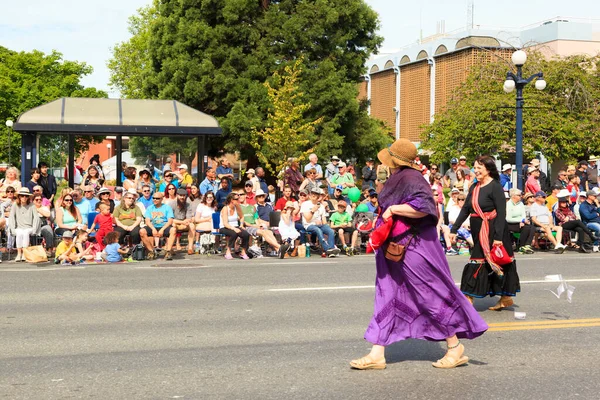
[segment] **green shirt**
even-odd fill
[[[347,172],[343,174],[345,175],[336,174],[331,178],[331,182],[332,182],[334,187],[340,184],[346,183],[350,183],[354,184],[354,180],[353,175]],[[345,186],[343,190],[342,188],[342,194],[347,195],[350,188]]]
[[[249,224],[255,224],[258,217],[257,214],[256,210],[254,205],[241,205],[244,217],[244,222],[248,223]]]
[[[340,226],[343,224],[351,223],[352,218],[351,217],[349,213],[345,212],[342,213],[336,212],[330,216],[330,222],[331,222],[333,226]]]
[[[512,199],[507,202],[506,207],[506,219],[508,223],[519,223],[526,218],[526,213],[524,204],[520,201],[516,204],[513,203]]]

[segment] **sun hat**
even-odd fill
[[[460,190],[458,188],[454,187],[453,189],[452,187],[451,193],[460,193]]]
[[[17,196],[32,196],[32,194],[27,187],[23,187],[17,192]]]
[[[339,159],[338,157],[334,155],[330,157],[330,160],[333,161],[340,161],[340,157]]]
[[[533,195],[532,193],[526,193],[523,197],[523,201],[525,201],[534,196]]]
[[[594,196],[598,196],[598,193],[592,190],[586,192],[587,196],[587,197]]]
[[[459,160],[466,160],[467,159],[466,156],[462,155],[459,157]]]
[[[537,170],[539,170],[539,168],[534,166],[530,166],[529,168],[528,166],[528,173],[531,173]]]
[[[128,195],[132,195],[136,198],[140,196],[134,188],[131,188],[124,192],[124,196]]]
[[[99,198],[102,194],[109,193],[110,195],[111,191],[107,188],[101,188],[97,194],[97,195]]]
[[[540,160],[536,158],[535,158],[531,160],[530,163],[531,164],[535,166],[539,166],[540,164]]]
[[[583,191],[580,191],[578,195],[580,197],[587,197],[587,192]]]
[[[284,208],[286,209],[291,208],[295,208],[294,204],[295,203],[291,201],[287,201]]]
[[[340,168],[343,168],[347,166],[345,162],[340,161],[338,164],[339,169]]]
[[[556,195],[557,198],[570,197],[571,193],[566,189],[561,189]]]
[[[313,187],[310,191],[311,193],[322,194],[323,192],[320,188],[316,187]]]
[[[600,156],[593,155],[592,154],[588,160],[590,162],[595,162],[600,161]]]
[[[410,167],[418,171],[420,170],[418,166],[414,161],[417,156],[417,148],[412,142],[407,139],[398,139],[388,147],[381,150],[377,156],[383,165],[392,168],[397,168],[401,166],[405,166]]]
[[[177,168],[182,169],[183,169],[187,170],[188,168],[187,164],[182,164]]]
[[[255,197],[264,196],[266,196],[266,194],[262,189],[258,189],[255,193]]]
[[[512,165],[507,163],[508,164],[504,164],[502,168],[502,172],[512,169]]]

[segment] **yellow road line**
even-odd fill
[[[589,327],[600,327],[600,322],[596,323],[581,323],[577,324],[543,325],[516,326],[494,327],[489,329],[488,332],[508,331],[527,330],[557,329],[566,328]]]
[[[566,324],[589,323],[600,323],[600,318],[590,318],[588,319],[583,319],[561,320],[533,321],[520,321],[497,323],[492,323],[488,324],[490,328],[503,327],[521,326],[540,325],[561,325]]]

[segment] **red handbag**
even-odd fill
[[[499,245],[495,244],[490,251],[490,255],[493,262],[499,265],[504,265],[512,263],[512,257],[508,253],[505,248],[502,244]]]

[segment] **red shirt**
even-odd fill
[[[286,205],[287,201],[290,201],[294,202],[295,201],[291,198],[288,200],[284,197],[278,199],[275,205],[274,209],[277,211],[282,211],[285,207],[285,203]]]
[[[108,231],[112,231],[113,229],[113,216],[109,214],[109,215],[98,214],[95,218],[93,224],[94,228],[96,224],[100,225],[98,230]]]
[[[526,183],[526,193],[531,193],[535,195],[537,192],[541,190],[540,183],[539,185],[539,180],[534,177],[532,176],[534,175],[530,175]]]

